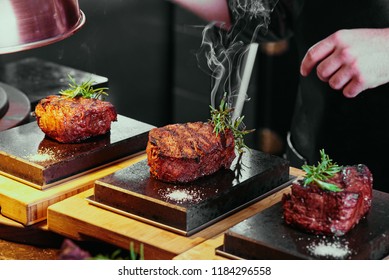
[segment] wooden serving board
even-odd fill
[[[86,174],[94,169],[132,155],[145,150],[149,131],[153,126],[124,116],[118,115],[118,120],[112,124],[110,133],[99,137],[95,137],[79,143],[66,144],[47,138],[38,126],[36,122],[33,122],[0,132],[0,174],[42,190],[54,186],[72,178]]]
[[[213,238],[221,234],[234,225],[252,216],[267,207],[278,201],[285,189],[271,195],[213,224],[190,236],[186,236],[134,219],[119,214],[90,204],[85,199],[93,194],[92,189],[52,205],[48,209],[48,229],[55,232],[78,240],[97,239],[120,247],[127,250],[131,241],[135,243],[138,249],[140,244],[144,244],[145,256],[146,259],[171,259],[186,252],[208,240]],[[290,174],[295,176],[296,172]]]
[[[135,155],[128,159],[94,171],[84,176],[78,177],[44,190],[40,190],[5,176],[0,176],[0,202],[1,214],[24,225],[31,225],[37,223],[46,219],[48,206],[93,187],[95,180],[105,176],[145,158],[145,156],[142,152],[142,155]]]

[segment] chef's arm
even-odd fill
[[[213,21],[223,23],[222,26],[229,29],[231,21],[227,1],[225,0],[171,0],[171,2],[179,5],[195,14],[201,18],[209,22]]]
[[[188,10],[207,21],[212,22],[210,21],[220,22],[222,27],[228,29],[239,20],[242,19],[239,9],[235,9],[236,3],[237,0],[169,0],[172,2]],[[303,0],[262,0],[267,2],[269,6],[274,6],[274,10],[270,14],[271,18],[268,28],[269,32],[265,34],[259,34],[258,40],[263,41],[275,41],[284,39],[290,37],[293,33],[293,29],[294,21],[302,6]],[[246,42],[250,42],[252,38],[253,32],[258,25],[262,23],[262,19],[253,18],[252,20],[244,19],[243,26],[240,30],[242,31],[240,35],[241,39]]]

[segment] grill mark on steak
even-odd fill
[[[182,140],[183,139],[187,138],[189,143],[181,142],[179,142],[180,148],[181,149],[177,149],[183,154],[179,155],[183,158],[189,158],[193,157],[196,160],[198,160],[197,153],[196,145],[197,143],[192,140],[192,139],[196,137],[196,136],[193,129],[187,124],[185,124],[184,127],[186,129],[177,130],[177,133],[179,130],[179,136]],[[192,156],[195,155],[194,157]]]
[[[173,151],[172,146],[175,146],[174,151],[177,152],[176,157],[189,158],[197,157],[199,149],[203,153],[209,149],[213,137],[217,137],[213,134],[207,133],[207,131],[201,130],[201,126],[192,124],[192,125],[186,123],[181,126],[168,126],[162,129],[169,133],[167,136],[169,141],[158,141],[157,144],[155,140],[153,143],[158,145],[161,151]]]
[[[177,124],[168,125],[164,127],[152,129],[149,134],[149,141],[146,149],[151,175],[158,179],[169,182],[187,182],[192,181],[200,177],[211,174],[223,167],[228,168],[235,157],[234,146],[234,138],[231,131],[227,131],[216,136],[210,123],[198,122],[193,123]]]
[[[198,133],[200,132],[189,125],[187,125],[188,130],[188,134],[189,132],[191,138],[197,139],[197,141],[191,141],[191,143],[195,152],[199,150],[201,150],[203,153],[206,149],[205,145],[206,146],[209,146],[209,139],[214,135],[205,134],[205,132],[203,133]]]

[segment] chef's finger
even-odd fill
[[[355,77],[353,77],[353,79],[344,87],[343,91],[343,95],[346,97],[351,98],[355,97],[359,94],[364,90],[366,89],[363,83]]]
[[[340,90],[344,88],[352,79],[353,78],[353,74],[347,66],[343,66],[330,77],[328,81],[330,87],[336,90]]]
[[[325,58],[329,56],[334,50],[335,49],[335,45],[332,41],[330,37],[327,38],[319,42],[310,48],[307,52],[301,63],[300,70],[301,75],[306,76],[308,75],[317,64]]]
[[[321,80],[325,82],[328,82],[331,77],[342,67],[342,61],[338,60],[333,54],[318,64],[316,71],[319,78]]]

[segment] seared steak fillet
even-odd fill
[[[192,122],[194,123],[174,124],[169,125],[159,128],[154,128],[149,133],[149,139],[146,150],[148,158],[148,163],[151,175],[160,180],[168,182],[177,182],[184,183],[192,181],[200,177],[211,174],[223,167],[229,168],[235,156],[234,147],[234,137],[230,129],[224,133],[220,133],[216,136],[213,125],[209,123],[201,122]]]
[[[52,95],[42,99],[35,108],[35,112],[38,125],[47,136],[56,140],[62,143],[74,143],[79,142],[94,136],[102,135],[110,131],[111,126],[111,122],[117,120],[117,114],[115,108],[111,103],[91,98],[70,98],[62,96],[56,96]]]
[[[356,165],[354,166],[346,166],[332,178],[328,182],[335,184],[343,190],[340,192],[326,191],[314,184],[304,187],[302,180],[295,181],[292,185],[291,193],[284,195],[282,200],[284,221],[288,224],[312,233],[317,234],[331,235],[340,236],[345,234],[355,226],[359,221],[363,217],[367,214],[371,206],[372,196],[372,189],[373,179],[370,170],[364,165]]]

